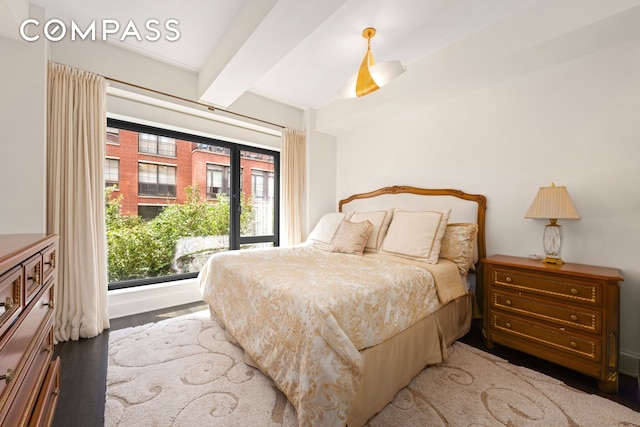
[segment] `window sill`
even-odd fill
[[[190,303],[200,301],[201,295],[198,286],[197,278],[192,278],[171,282],[161,283],[108,291],[108,306],[109,318],[112,319]]]

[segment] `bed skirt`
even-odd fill
[[[348,427],[360,427],[392,401],[397,392],[409,384],[412,378],[422,371],[427,365],[438,363],[446,359],[448,346],[469,332],[472,318],[473,294],[469,293],[440,308],[431,315],[399,334],[375,346],[361,351],[364,361],[364,373],[347,422]]]

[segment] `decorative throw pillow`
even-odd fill
[[[362,255],[366,244],[373,229],[373,224],[367,220],[359,222],[352,222],[348,220],[343,220],[340,225],[330,245],[330,250],[333,252],[338,252],[357,255]]]
[[[349,219],[352,222],[358,222],[367,220],[371,222],[373,226],[373,230],[369,237],[364,251],[371,252],[378,252],[392,218],[393,213],[393,209],[390,210],[386,210],[369,212],[354,212]]]
[[[446,230],[441,245],[440,257],[447,259],[453,262],[457,265],[458,269],[462,275],[466,274],[473,263],[474,247],[476,237],[478,230],[478,225],[473,223],[453,223],[447,225]]]
[[[441,246],[441,242],[444,235],[451,210],[417,211],[410,211],[396,210],[382,245],[381,251],[389,254],[418,260],[433,264],[438,262]]]
[[[324,249],[328,249],[335,235],[338,228],[343,220],[349,218],[350,214],[338,212],[331,212],[323,215],[307,238],[307,241],[312,243],[315,245]]]

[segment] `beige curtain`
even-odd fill
[[[48,77],[48,141],[47,164],[47,232],[59,234],[58,275],[55,299],[55,342],[94,337],[109,327],[107,304],[107,277],[104,180],[103,169],[105,153],[106,111],[106,83],[104,77],[50,62]]]
[[[285,128],[282,133],[281,169],[282,179],[282,226],[283,245],[294,245],[302,242],[303,238],[303,224],[306,165],[306,137],[304,132],[297,130]]]

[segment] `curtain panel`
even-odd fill
[[[284,245],[294,245],[303,242],[303,228],[304,200],[306,181],[306,134],[302,131],[286,128],[282,132],[281,170],[282,176],[282,215],[283,227],[280,228],[284,233]]]
[[[105,156],[106,112],[106,80],[101,76],[55,63],[49,63],[48,78],[47,210],[47,232],[59,234],[58,279],[55,294],[55,320],[54,333],[56,342],[94,337],[109,327],[107,300],[107,270],[103,165]]]

